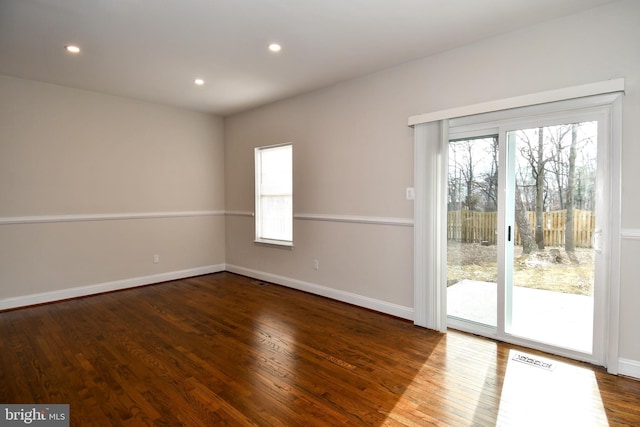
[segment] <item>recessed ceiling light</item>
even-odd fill
[[[204,84],[204,80],[199,78],[195,78],[197,79],[194,79],[194,83],[199,86],[205,85]]]
[[[67,52],[71,53],[76,54],[80,52],[80,48],[78,46],[74,45],[66,45],[65,48]]]
[[[281,45],[274,43],[273,43],[269,45],[269,50],[273,52],[277,52],[281,51]]]

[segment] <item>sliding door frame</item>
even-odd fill
[[[468,134],[489,131],[486,135],[496,134],[494,128],[507,128],[510,121],[521,121],[562,111],[580,114],[590,109],[604,111],[607,123],[609,144],[607,148],[608,186],[605,190],[610,195],[607,209],[610,215],[608,233],[603,244],[608,248],[603,270],[610,288],[604,300],[605,319],[595,325],[605,340],[603,362],[609,372],[618,374],[619,304],[620,281],[619,268],[620,246],[620,216],[622,121],[622,92],[624,85],[623,79],[616,84],[590,85],[583,97],[550,103],[535,104],[538,95],[519,100],[522,108],[512,108],[463,117],[454,115],[456,111],[446,111],[410,118],[410,125],[415,126],[415,171],[416,203],[414,211],[414,266],[415,324],[445,332],[448,325],[446,310],[446,148],[448,144],[450,131],[457,138],[462,135],[455,132],[463,123]],[[517,337],[495,333],[495,338],[518,344],[523,344]],[[581,358],[572,352],[563,353],[542,345],[539,349],[574,358]],[[471,106],[461,110],[474,111],[488,106]],[[432,131],[421,131],[430,126]],[[431,123],[420,121],[434,119]],[[561,92],[577,93],[573,90]],[[500,321],[504,324],[504,316]]]

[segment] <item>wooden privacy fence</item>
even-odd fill
[[[463,210],[461,211],[449,211],[447,221],[447,239],[465,243],[480,243],[497,244],[497,212],[480,212]],[[543,212],[544,243],[548,246],[564,246],[566,233],[566,210],[557,210],[559,211]],[[591,211],[574,209],[573,217],[574,221],[574,239],[576,247],[590,248],[595,227],[595,214]],[[536,217],[536,212],[527,212],[533,235],[535,235]],[[518,246],[522,244],[516,224],[515,242]]]

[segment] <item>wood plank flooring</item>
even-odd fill
[[[410,322],[227,272],[0,313],[0,403],[70,403],[71,426],[181,426],[248,425],[271,426],[322,426],[523,425],[640,425],[640,381],[606,374],[603,369],[453,331],[445,335],[413,326]],[[551,371],[512,360],[515,351],[554,362]]]

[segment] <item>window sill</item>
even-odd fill
[[[288,241],[269,239],[257,239],[253,242],[261,245],[274,246],[286,248],[292,248],[295,246],[294,245],[292,241]]]

